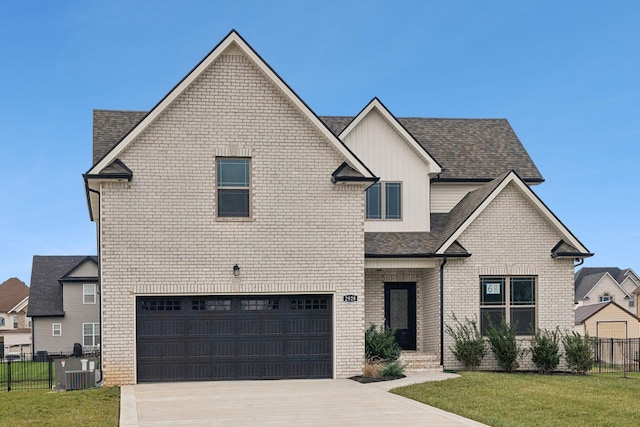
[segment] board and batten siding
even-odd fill
[[[384,231],[430,231],[429,210],[429,166],[417,155],[415,151],[396,131],[383,117],[379,112],[374,109],[344,138],[345,144],[380,178],[380,182],[402,182],[402,220],[365,220],[365,232]]]
[[[481,187],[481,184],[459,183],[432,183],[430,187],[431,195],[431,200],[430,205],[431,213],[448,213],[470,192],[475,190]]]

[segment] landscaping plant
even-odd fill
[[[379,371],[379,375],[383,377],[400,377],[404,375],[404,370],[405,366],[398,360],[397,360],[383,364]]]
[[[452,318],[455,323],[453,327],[450,325],[445,325],[446,331],[453,339],[454,343],[453,347],[449,347],[456,359],[464,365],[465,370],[472,370],[476,368],[481,364],[482,360],[486,354],[486,343],[478,328],[476,320],[465,319],[464,323],[460,322],[453,313]]]
[[[499,367],[508,372],[513,372],[519,367],[519,363],[517,359],[525,354],[526,350],[519,345],[516,339],[517,332],[516,327],[509,324],[503,318],[500,325],[496,327],[490,320],[487,330],[487,335],[490,347],[497,360]]]
[[[555,370],[560,361],[560,333],[557,328],[554,330],[541,330],[535,331],[532,338],[530,350],[533,362],[541,374],[549,373]]]
[[[591,370],[594,364],[593,345],[593,339],[586,333],[584,337],[574,331],[571,331],[562,336],[562,341],[564,346],[565,356],[564,356],[568,366],[573,372],[580,374],[584,374]]]
[[[365,333],[365,356],[367,361],[372,362],[383,362],[387,363],[395,361],[399,358],[401,351],[401,347],[397,344],[395,336],[395,330],[393,329],[382,327],[378,330],[374,324],[371,325]]]

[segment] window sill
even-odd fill
[[[216,217],[213,219],[217,222],[254,222],[256,218],[250,217]]]

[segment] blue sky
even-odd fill
[[[82,177],[91,165],[92,109],[149,110],[234,27],[318,115],[355,115],[375,95],[398,117],[507,118],[547,181],[534,189],[545,203],[595,255],[584,266],[614,266],[640,269],[638,210],[640,137],[640,2],[634,1],[367,1],[129,1],[0,1],[0,282],[14,276],[30,284],[32,255],[79,255],[96,253],[95,226],[89,219]]]

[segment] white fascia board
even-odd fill
[[[351,122],[340,134],[339,137],[342,141],[372,110],[378,111],[383,117],[394,129],[413,149],[428,166],[430,175],[436,175],[442,172],[440,165],[429,154],[399,122],[383,104],[378,98],[374,98]]]
[[[18,313],[19,312],[23,310],[24,308],[28,306],[29,297],[27,296],[14,307],[10,310],[9,309],[8,314],[14,312]]]
[[[371,171],[344,145],[293,91],[262,59],[242,38],[237,32],[233,31],[223,40],[175,87],[148,113],[138,125],[134,128],[104,157],[86,174],[97,174],[114,161],[123,150],[179,96],[229,47],[234,44],[248,57],[252,60],[255,64],[305,115],[320,131],[342,155],[351,166],[366,177],[371,178],[375,177]]]
[[[589,252],[561,222],[531,189],[526,183],[525,183],[512,171],[507,176],[483,202],[451,236],[447,240],[435,253],[442,256],[449,246],[454,243],[465,230],[504,189],[508,184],[513,182],[522,192],[563,236],[564,240],[572,245],[582,253],[587,253]]]

